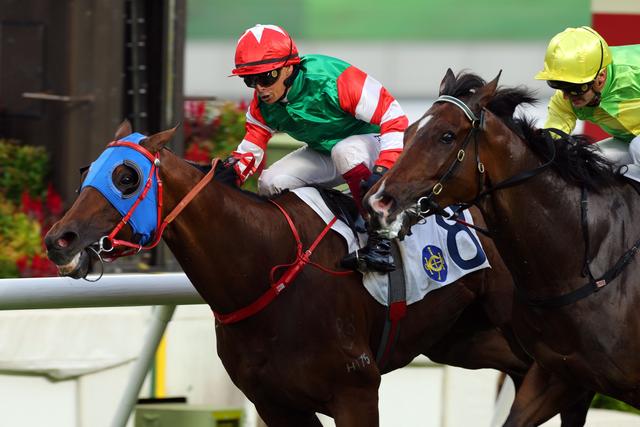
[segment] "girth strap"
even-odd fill
[[[389,281],[388,298],[388,315],[386,319],[376,358],[379,369],[383,370],[387,363],[391,355],[399,334],[400,328],[400,320],[405,317],[407,308],[406,299],[406,284],[404,274],[404,268],[397,240],[391,241],[391,252],[397,267],[396,269],[388,274]]]

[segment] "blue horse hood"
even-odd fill
[[[138,205],[128,222],[133,229],[134,237],[138,244],[143,245],[148,243],[156,230],[158,218],[157,205],[157,179],[155,174],[150,177],[152,162],[143,154],[132,148],[124,146],[113,146],[106,149],[91,165],[86,178],[82,184],[81,189],[90,186],[99,191],[122,216],[126,215],[137,200],[149,179],[153,180],[152,184],[144,199]],[[122,164],[135,168],[140,177],[138,188],[132,194],[124,195],[115,185],[112,178],[114,170]],[[147,137],[139,133],[133,133],[119,140],[136,144],[141,144],[139,143]]]

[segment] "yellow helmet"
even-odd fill
[[[596,31],[589,27],[585,26],[578,28],[568,28],[551,39],[546,52],[544,65],[544,69],[534,77],[538,80],[550,80],[575,83],[579,84],[593,81],[599,72],[612,62],[610,50],[607,43]]]

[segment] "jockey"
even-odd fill
[[[552,38],[546,52],[544,68],[534,77],[539,80],[546,80],[549,86],[557,90],[550,100],[545,128],[556,128],[570,134],[574,129],[577,119],[589,121],[596,124],[613,137],[599,142],[600,147],[610,153],[610,147],[616,147],[615,139],[629,144],[628,150],[625,148],[620,159],[610,158],[618,163],[632,163],[626,167],[635,176],[640,176],[640,45],[609,47],[606,41],[592,28],[584,26],[579,28],[568,28]]]
[[[331,187],[346,182],[360,211],[362,197],[396,161],[403,149],[403,135],[409,122],[399,104],[379,82],[359,69],[339,59],[321,55],[299,55],[296,45],[287,32],[276,25],[257,25],[245,31],[238,41],[235,56],[235,68],[232,73],[243,78],[246,85],[255,90],[246,115],[246,134],[232,155],[239,160],[233,165],[241,183],[252,174],[261,171],[264,165],[267,144],[274,132],[284,132],[308,145],[285,156],[259,174],[258,193],[266,196],[315,183]],[[365,248],[344,258],[341,265],[346,268],[387,272],[395,269],[388,240],[372,234]]]

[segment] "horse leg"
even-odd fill
[[[378,388],[350,388],[341,390],[340,395],[336,396],[334,403],[331,407],[336,427],[356,427],[360,426],[375,427],[379,426],[378,399]]]
[[[584,396],[569,407],[561,412],[561,427],[583,427],[586,421],[587,412],[596,393],[592,391],[585,391]]]
[[[566,426],[582,426],[586,417],[586,391],[582,388],[569,383],[552,373],[541,368],[535,361],[527,373],[517,393],[509,415],[503,427],[525,427],[538,425],[546,421],[561,411],[566,412],[569,418],[561,425]],[[584,417],[579,416],[579,410],[584,411]],[[577,424],[568,424],[570,421]]]
[[[277,405],[264,403],[255,403],[256,410],[268,427],[322,427],[322,424],[314,412],[297,411]]]

